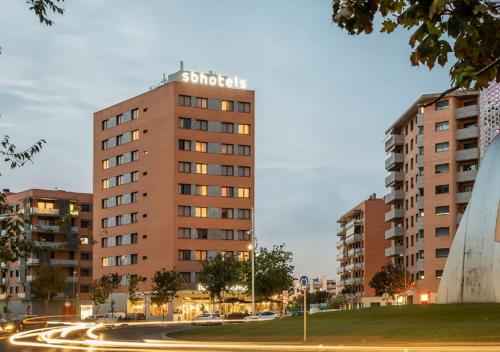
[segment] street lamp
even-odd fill
[[[402,258],[404,270],[404,303],[406,306],[407,302],[407,269],[406,262],[404,256],[404,254],[403,253],[399,255],[402,257]]]
[[[246,233],[250,233],[250,237],[251,242],[248,247],[251,253],[251,272],[252,276],[251,285],[252,285],[251,290],[252,310],[252,314],[255,315],[255,248],[255,214],[254,209],[253,207],[251,211],[252,229]]]

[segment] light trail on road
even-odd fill
[[[306,352],[319,351],[403,351],[407,352],[420,351],[500,351],[500,346],[371,346],[330,345],[314,344],[292,344],[217,342],[203,342],[172,340],[165,340],[147,339],[132,341],[104,339],[97,332],[109,328],[137,326],[138,327],[192,324],[192,322],[136,322],[101,324],[79,322],[75,323],[51,321],[47,323],[54,326],[21,332],[10,336],[9,341],[12,345],[19,346],[57,349],[64,350],[93,351],[118,351],[122,352],[135,351],[139,352],[168,351],[270,351],[297,352],[302,351]],[[68,336],[73,335],[73,339]]]

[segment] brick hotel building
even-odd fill
[[[168,81],[144,93],[94,113],[93,172],[94,210],[94,279],[109,273],[119,273],[124,278],[115,298],[117,311],[143,312],[150,318],[161,315],[159,308],[149,303],[147,297],[151,287],[151,280],[156,270],[176,268],[181,274],[186,285],[174,303],[174,309],[169,309],[169,315],[176,319],[189,319],[201,311],[202,304],[209,304],[208,296],[198,290],[197,277],[202,262],[213,257],[218,253],[232,254],[243,260],[249,259],[250,231],[252,227],[251,213],[254,206],[254,91],[236,88],[231,79],[211,73],[202,75],[198,83],[186,82],[190,75],[182,69],[169,76]],[[140,275],[148,279],[139,288],[144,294],[144,302],[133,305],[126,300],[127,278],[133,275]],[[222,87],[220,83],[224,78],[232,88]]]
[[[387,131],[385,150],[388,155],[384,165],[389,174],[384,181],[389,190],[384,200],[392,209],[385,214],[385,219],[391,226],[385,233],[385,239],[391,242],[384,254],[395,263],[404,264],[411,276],[411,281],[408,285],[408,303],[424,303],[435,302],[438,286],[456,230],[470,198],[479,164],[480,129],[479,124],[479,92],[474,90],[464,90],[449,94],[436,103],[426,107],[422,106],[437,98],[439,94],[422,95]]]

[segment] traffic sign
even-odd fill
[[[299,281],[303,289],[307,288],[308,286],[309,281],[307,276],[303,275],[305,276],[301,276]]]

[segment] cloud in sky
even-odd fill
[[[374,192],[384,194],[384,131],[420,94],[444,90],[449,85],[447,71],[411,67],[409,61],[408,34],[397,32],[389,36],[375,33],[370,36],[351,37],[331,24],[330,1],[265,1],[239,2],[224,0],[214,2],[183,0],[137,2],[104,0],[88,0],[83,2],[65,2],[66,14],[56,17],[54,27],[42,27],[22,2],[5,2],[0,5],[0,24],[2,53],[0,57],[0,128],[23,146],[43,137],[49,142],[34,164],[15,171],[2,170],[2,186],[16,190],[34,187],[55,188],[88,192],[92,190],[92,112],[139,93],[161,80],[162,74],[177,71],[179,60],[183,59],[187,68],[199,71],[214,71],[245,77],[256,92],[256,219],[258,243],[266,246],[284,242],[295,254],[297,274],[335,276],[336,218]]]

